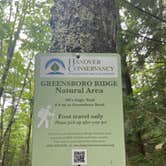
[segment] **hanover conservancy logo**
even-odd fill
[[[63,75],[64,73],[60,71],[64,69],[65,69],[65,65],[63,61],[57,58],[53,58],[55,59],[51,59],[46,63],[45,68],[46,72],[47,70],[47,75]]]

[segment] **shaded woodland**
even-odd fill
[[[122,63],[122,73],[124,104],[126,151],[127,160],[126,161],[128,166],[166,166],[166,0],[74,0],[0,0],[0,166],[31,166],[31,137],[34,96],[34,58],[37,53],[58,52],[88,52],[92,53],[101,52],[116,52],[120,54]]]

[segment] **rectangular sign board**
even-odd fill
[[[79,54],[73,53],[58,53],[54,54],[40,55],[36,56],[35,69],[35,99],[33,119],[33,137],[32,160],[32,166],[79,166],[83,165],[90,166],[125,166],[124,128],[123,120],[122,95],[120,57],[116,54],[108,54],[101,53],[93,54],[83,53]]]

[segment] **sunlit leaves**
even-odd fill
[[[30,144],[30,134],[31,118],[33,103],[33,95],[34,91],[33,84],[33,73],[34,67],[33,56],[38,52],[43,52],[48,50],[50,40],[49,14],[51,3],[46,4],[40,1],[32,0],[20,0],[22,1],[14,0],[6,1],[1,0],[0,3],[0,77],[1,79],[6,69],[4,65],[10,63],[9,68],[7,71],[7,76],[3,84],[0,82],[1,87],[3,87],[3,94],[0,100],[0,113],[1,121],[0,125],[1,129],[0,142],[3,138],[2,150],[0,153],[0,161],[5,154],[3,161],[4,165],[8,165],[13,166],[20,165],[20,163],[26,163],[26,166],[30,164],[30,154],[27,149],[29,148]],[[3,135],[8,127],[7,133],[5,136]],[[9,51],[12,47],[13,52]],[[6,60],[10,58],[11,62]],[[6,146],[10,144],[10,147]],[[29,144],[26,142],[29,141]]]

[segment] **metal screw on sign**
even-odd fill
[[[80,58],[80,54],[78,53],[76,53],[76,58],[79,59]]]

